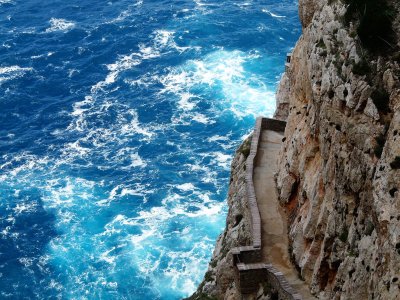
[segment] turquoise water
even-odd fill
[[[178,299],[192,293],[203,277],[218,234],[223,230],[227,208],[225,202],[228,187],[230,162],[235,149],[252,129],[256,115],[271,116],[275,106],[274,93],[288,52],[300,35],[296,1],[177,1],[75,1],[0,0],[0,299]]]

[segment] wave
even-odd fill
[[[32,72],[34,69],[30,67],[21,67],[17,65],[12,66],[0,67],[0,85],[5,82],[11,80],[24,76],[27,72]]]
[[[52,18],[49,20],[50,26],[50,27],[46,29],[46,32],[52,32],[61,31],[66,32],[74,28],[76,25],[74,22],[59,18]]]
[[[14,4],[14,1],[12,0],[0,0],[0,6],[4,4]]]
[[[278,19],[281,18],[286,18],[286,16],[284,16],[278,15],[273,13],[267,9],[262,9],[262,12],[269,14],[271,17],[278,18]]]
[[[225,110],[233,112],[236,117],[242,118],[246,116],[271,115],[273,112],[275,104],[274,100],[275,96],[273,89],[269,89],[264,82],[264,78],[253,73],[251,69],[246,69],[247,65],[261,58],[260,53],[246,53],[239,51],[234,51],[218,50],[208,55],[200,60],[189,60],[183,65],[170,69],[167,75],[161,77],[159,81],[163,84],[163,88],[159,92],[159,94],[175,94],[179,99],[178,104],[179,108],[187,110],[193,109],[194,105],[187,101],[193,97],[191,90],[202,90],[204,94],[195,96],[204,100],[205,97],[210,97],[210,92],[215,94],[211,97],[219,101],[212,104],[215,108],[215,113],[220,114]],[[197,114],[192,119],[198,122],[206,124],[209,123],[207,119],[203,118],[202,114]],[[181,116],[175,118],[182,120]]]
[[[267,80],[281,71],[274,62],[278,49],[274,49],[275,39],[269,40],[254,30],[262,21],[268,26],[275,20],[260,12],[264,6],[250,0],[225,3],[206,0],[163,1],[111,1],[106,6],[94,1],[82,4],[74,1],[58,5],[49,3],[36,17],[25,22],[28,10],[36,4],[28,0],[26,4],[11,6],[7,17],[3,53],[4,62],[0,69],[0,84],[15,78],[5,94],[2,136],[7,138],[3,144],[7,151],[0,156],[0,188],[2,192],[0,237],[19,247],[15,265],[8,264],[2,270],[11,270],[16,274],[8,276],[1,272],[2,286],[9,286],[0,296],[56,298],[125,298],[132,294],[135,299],[179,299],[192,293],[204,275],[215,239],[222,230],[227,209],[225,205],[231,156],[243,136],[250,131],[256,115],[270,114],[274,105],[274,84]],[[6,114],[10,111],[19,121],[12,125]],[[240,29],[232,34],[232,16]],[[34,75],[41,80],[30,80],[28,85],[18,86]],[[289,33],[282,31],[281,35],[291,42]],[[17,227],[29,220],[33,226]],[[0,5],[17,1],[0,0]],[[38,235],[31,235],[31,230],[36,230]],[[41,237],[44,241],[35,249]]]
[[[143,43],[138,44],[139,51],[131,53],[127,55],[119,55],[118,59],[114,63],[106,65],[107,69],[110,71],[107,75],[105,79],[95,84],[91,89],[91,93],[95,93],[100,91],[104,92],[105,88],[114,83],[122,72],[133,69],[133,68],[138,66],[145,60],[154,59],[166,54],[169,51],[174,50],[180,53],[193,49],[198,50],[198,47],[186,47],[178,46],[174,38],[175,32],[167,30],[160,29],[154,31],[150,37],[153,43],[147,45]]]

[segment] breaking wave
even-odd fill
[[[179,299],[192,293],[203,277],[217,237],[224,228],[230,164],[234,151],[251,129],[257,115],[271,115],[274,109],[274,91],[282,71],[285,55],[300,33],[297,17],[297,9],[292,0],[275,1],[267,6],[254,1],[173,1],[168,3],[149,1],[75,1],[42,3],[36,0],[22,2],[3,0],[0,5],[8,8],[0,12],[4,28],[0,50],[0,196],[0,298],[114,299]]]

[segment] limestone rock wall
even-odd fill
[[[289,236],[293,260],[314,294],[323,299],[400,299],[400,170],[396,161],[400,159],[400,101],[399,62],[391,56],[385,58],[377,56],[370,61],[372,74],[362,75],[355,69],[361,61],[364,54],[354,28],[344,26],[341,18],[347,8],[339,1],[327,1],[299,0],[299,9],[303,27],[303,33],[294,50],[289,71],[282,78],[277,97],[278,109],[275,115],[281,119],[287,117],[286,138],[281,151],[276,179],[282,205],[286,206],[290,221]],[[383,87],[389,95],[389,112],[380,111],[374,103],[372,96],[378,85]],[[395,28],[399,29],[399,17],[394,20]],[[394,0],[392,5],[400,6]]]
[[[218,238],[209,267],[206,273],[203,281],[200,285],[196,293],[188,299],[221,299],[238,300],[242,299],[240,294],[239,289],[236,285],[235,277],[238,273],[234,269],[231,251],[234,247],[248,245],[250,245],[252,237],[251,233],[249,209],[247,203],[245,181],[246,171],[245,167],[247,155],[250,148],[251,137],[249,137],[241,146],[236,153],[231,165],[231,176],[227,202],[229,209],[226,222],[226,227],[223,233]]]

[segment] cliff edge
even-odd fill
[[[399,4],[395,1],[351,0],[299,0],[299,13],[303,29],[303,33],[293,51],[290,64],[283,75],[278,89],[276,118],[288,121],[279,157],[276,181],[280,203],[286,210],[288,221],[289,254],[301,277],[310,288],[311,292],[320,299],[400,299],[400,72],[399,37],[400,29]],[[250,225],[245,194],[245,161],[249,144],[248,139],[236,153],[232,166],[232,172],[228,200],[229,209],[226,229],[219,238],[204,280],[194,295],[189,299],[242,299],[237,284],[237,273],[233,266],[231,248],[241,245],[248,245],[251,241]],[[248,295],[244,299],[271,299],[267,287],[261,285],[257,295]]]
[[[292,260],[315,295],[322,299],[400,299],[400,173],[400,141],[399,22],[399,3],[392,1],[383,1],[377,4],[367,0],[349,1],[309,1],[300,1],[300,13],[302,17],[303,33],[293,52],[289,69],[282,78],[277,97],[278,103],[277,118],[287,118],[286,137],[279,161],[279,170],[276,178],[281,204],[287,208],[289,220],[289,236]]]
[[[197,292],[189,298],[189,300],[200,299],[208,300],[217,299],[241,299],[240,290],[237,284],[236,276],[237,276],[233,260],[231,251],[236,247],[250,244],[252,240],[250,217],[250,212],[247,201],[246,192],[246,160],[250,152],[251,137],[248,137],[236,152],[231,165],[231,173],[230,184],[228,194],[228,206],[229,208],[224,232],[218,238],[209,267],[202,282],[198,288]]]

